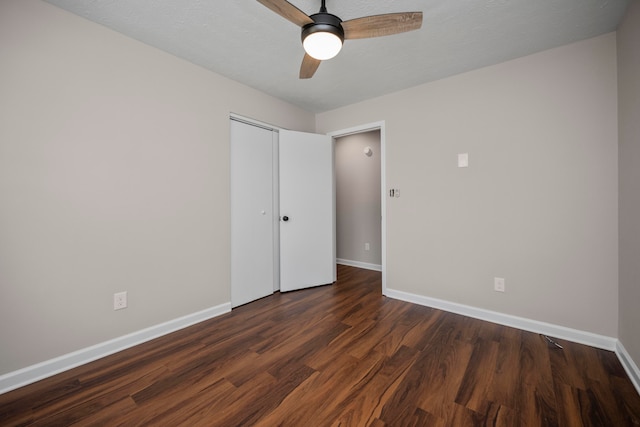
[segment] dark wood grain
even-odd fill
[[[536,334],[387,298],[381,295],[380,273],[341,266],[336,285],[271,296],[235,309],[230,313],[193,326],[0,396],[0,426],[132,425],[209,426],[369,426],[376,427],[433,426],[640,426],[640,398],[614,353],[561,340],[564,350],[554,348]]]

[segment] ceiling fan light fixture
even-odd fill
[[[320,31],[322,32],[316,32],[309,35],[303,40],[303,46],[306,52],[312,57],[319,60],[327,60],[336,56],[342,48],[342,40],[335,34],[328,32]]]
[[[338,16],[328,13],[326,6],[326,0],[321,0],[321,7],[319,13],[312,15],[308,15],[286,0],[256,0],[287,20],[302,28],[301,38],[305,52],[300,69],[299,79],[308,79],[312,77],[323,60],[331,59],[339,53],[345,39],[359,39],[370,38],[402,33],[419,29],[422,25],[423,12],[406,12],[367,16],[348,20],[343,22]]]
[[[340,51],[342,47],[344,39],[344,31],[341,25],[341,20],[337,16],[324,12],[309,16],[315,22],[305,25],[302,29],[302,38],[303,46],[307,54],[316,59],[321,60],[326,60],[335,57]]]

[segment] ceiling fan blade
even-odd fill
[[[345,39],[358,39],[375,37],[391,35],[419,29],[422,24],[423,12],[408,12],[404,13],[395,13],[371,16],[354,19],[342,22],[342,26],[344,30]]]
[[[299,79],[308,79],[313,77],[321,62],[321,60],[316,59],[305,53],[300,70]]]
[[[301,27],[314,22],[311,18],[299,9],[287,1],[285,0],[257,0],[257,1],[289,21]]]

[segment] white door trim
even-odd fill
[[[381,252],[382,294],[387,296],[386,265],[387,261],[386,226],[386,150],[385,120],[371,123],[331,132],[326,134],[332,137],[335,145],[335,139],[349,135],[378,130],[380,131],[381,157],[380,168],[381,166],[381,186],[380,190],[381,204]]]
[[[257,120],[244,116],[234,113],[229,113],[230,120],[233,120],[247,124],[263,128],[269,130],[277,132],[282,128],[275,126],[268,123]]]

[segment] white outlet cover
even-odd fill
[[[123,292],[115,293],[113,297],[113,309],[116,310],[127,308],[127,291]]]
[[[503,278],[495,277],[494,280],[494,290],[498,292],[505,292],[505,279]]]
[[[468,153],[461,153],[459,154],[458,155],[458,167],[462,168],[464,167],[468,167],[469,165],[469,160]]]

